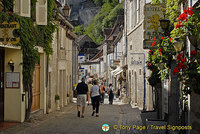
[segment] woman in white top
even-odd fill
[[[99,105],[100,101],[99,103],[100,99],[100,92],[99,94],[100,90],[100,86],[99,88],[98,83],[96,79],[94,82],[94,84],[91,88],[90,94],[92,102],[93,110],[92,116],[94,116],[95,112],[95,108],[96,110],[96,117],[100,116],[98,115],[99,111]]]

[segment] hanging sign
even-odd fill
[[[9,43],[14,45],[19,43],[20,39],[19,37],[15,37],[13,34],[13,31],[17,29],[19,29],[19,23],[17,22],[13,22],[7,23],[9,22],[2,22],[4,23],[0,23],[0,42],[2,42],[2,44],[7,45]]]
[[[144,13],[145,17],[144,22],[144,49],[149,49],[153,48],[152,44],[153,42],[152,38],[153,39],[155,36],[156,40],[154,41],[159,42],[160,37],[162,36],[162,32],[163,32],[160,26],[160,24],[159,20],[164,18],[165,9],[164,5],[158,4],[146,4],[144,8]],[[155,45],[154,47],[155,48]]]

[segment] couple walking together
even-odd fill
[[[77,103],[78,117],[80,117],[81,104],[82,106],[82,112],[81,117],[84,118],[85,108],[87,104],[86,103],[86,98],[87,100],[89,99],[88,86],[85,82],[85,80],[86,79],[82,78],[80,83],[77,85],[76,92],[75,92],[77,96]],[[99,88],[97,80],[95,80],[93,85],[90,90],[90,96],[92,101],[92,105],[93,109],[92,115],[93,117],[95,113],[96,113],[96,117],[100,116],[99,115],[99,109],[100,93],[100,88]],[[96,109],[96,112],[95,111]]]

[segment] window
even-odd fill
[[[136,26],[139,22],[139,18],[140,12],[139,13],[140,7],[139,9],[140,5],[140,0],[135,0],[136,9],[135,7],[136,11],[135,12],[135,18]]]
[[[31,9],[31,4],[30,0],[14,0],[14,13],[18,14],[18,15],[26,17],[30,17]]]
[[[142,75],[142,71],[143,70],[139,69],[139,75]]]
[[[130,45],[130,50],[132,50],[132,45]]]
[[[60,48],[63,49],[64,49],[64,42],[63,44],[64,36],[63,37],[64,33],[63,31],[64,31],[62,27],[60,31],[60,37],[61,35],[60,39],[61,37],[60,44]]]
[[[129,15],[129,25],[132,30],[132,24],[133,22],[132,21],[133,17],[132,19],[133,12],[133,8],[132,4],[133,5],[131,0],[130,4],[130,8],[129,12],[130,10]]]

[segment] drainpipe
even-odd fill
[[[124,12],[125,10],[124,14],[125,12],[124,18],[125,16],[125,23],[123,24],[125,24],[124,28],[126,29],[124,29],[125,39],[126,53],[126,64],[128,64],[127,55],[128,51],[127,38],[127,0],[123,1],[125,2],[124,6],[125,5],[124,9],[125,7]],[[128,66],[127,68],[127,73],[125,74],[127,74],[126,78],[127,76],[126,83],[126,98],[127,96],[130,97],[129,90],[128,91],[127,93],[127,87],[129,89],[128,82],[128,77],[129,79],[128,74]]]

